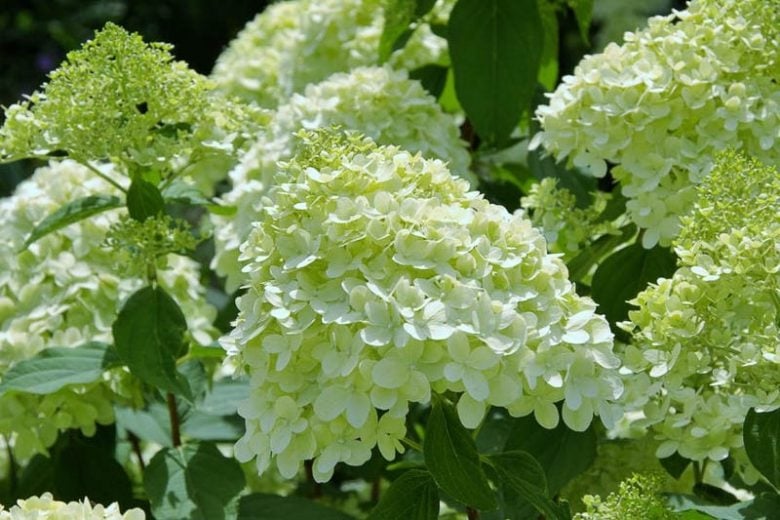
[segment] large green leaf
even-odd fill
[[[122,203],[119,197],[103,195],[92,195],[75,200],[61,207],[54,212],[43,219],[33,230],[25,242],[24,246],[26,247],[45,236],[69,225],[105,211],[122,207]]]
[[[369,520],[394,520],[398,519],[413,520],[437,520],[439,513],[439,499],[437,485],[430,473],[424,470],[413,469],[406,472],[396,479],[385,493],[380,501],[369,516]]]
[[[744,422],[743,435],[745,450],[751,462],[776,489],[780,489],[780,409],[765,413],[757,413],[754,409],[750,409]]]
[[[491,144],[501,144],[505,142],[517,125],[522,113],[529,110],[536,85],[544,39],[543,28],[536,0],[458,0],[451,14],[448,29],[448,40],[458,99],[481,138]]]
[[[141,440],[152,442],[161,446],[172,447],[172,442],[170,418],[167,406],[160,403],[151,403],[144,409],[134,409],[126,407],[116,407],[115,410],[116,421],[118,426],[132,433]]]
[[[238,518],[238,495],[244,489],[245,479],[240,466],[236,460],[224,457],[213,443],[196,443],[177,448],[165,448],[157,453],[151,460],[144,473],[144,487],[151,503],[152,511],[158,520],[226,520]]]
[[[540,64],[538,76],[539,83],[548,91],[552,91],[557,84],[559,67],[558,61],[559,47],[559,26],[557,16],[557,9],[554,3],[546,1],[542,1],[538,3],[540,15],[543,25],[543,47],[540,59]]]
[[[455,499],[466,505],[477,509],[490,510],[497,506],[494,494],[482,468],[474,440],[458,419],[457,413],[452,406],[441,399],[435,399],[427,424],[423,449],[426,465],[441,489]]]
[[[616,331],[615,323],[627,320],[630,307],[628,301],[632,299],[652,282],[656,282],[658,278],[671,276],[676,268],[676,257],[670,249],[657,246],[649,250],[644,248],[640,243],[636,243],[612,254],[601,263],[593,275],[591,288],[593,298],[599,305],[599,311],[603,313]]]
[[[593,12],[594,0],[566,0],[569,7],[574,11],[581,37],[587,44],[589,41],[589,30]]]
[[[256,493],[242,497],[239,504],[238,520],[291,520],[295,519],[332,520],[355,520],[350,515],[300,497],[292,496],[284,497],[273,495]]]
[[[153,184],[142,179],[138,178],[133,181],[126,195],[128,211],[132,219],[140,221],[144,221],[150,217],[154,217],[164,212],[164,199],[158,188]]]
[[[191,398],[191,394],[186,380],[176,371],[176,360],[186,352],[187,348],[184,336],[187,326],[186,320],[177,303],[160,287],[147,286],[134,293],[126,302],[113,325],[113,335],[119,355],[133,373],[143,381],[164,390]]]
[[[568,520],[569,518],[559,506],[551,500],[548,491],[545,473],[543,469],[533,456],[524,451],[510,451],[489,456],[488,459],[495,470],[499,481],[504,488],[518,495],[533,506],[536,510],[545,515],[546,520]]]
[[[66,385],[91,383],[100,379],[104,371],[120,364],[116,351],[105,344],[97,342],[92,342],[76,347],[51,347],[40,352],[32,358],[18,362],[3,376],[0,386],[0,394],[12,390],[36,394],[47,394],[55,392]]]
[[[505,445],[505,451],[524,451],[532,454],[544,470],[547,478],[547,485],[551,495],[556,495],[565,484],[588,468],[595,459],[597,439],[592,426],[584,432],[576,432],[569,429],[561,422],[555,429],[548,430],[540,426],[531,416],[516,419],[515,425]]]
[[[96,502],[107,504],[118,501],[122,509],[135,506],[130,479],[122,466],[114,459],[115,443],[115,430],[113,426],[98,426],[95,435],[87,437],[77,430],[69,430],[61,433],[55,444],[49,450],[50,456],[37,455],[26,465],[19,478],[18,486],[16,490],[17,498],[26,498],[46,492],[52,492],[57,499],[66,501],[81,500],[87,497]]]

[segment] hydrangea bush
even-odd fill
[[[540,107],[534,89],[553,88],[573,41],[605,38],[590,17],[618,10],[574,0],[294,0],[272,4],[245,27],[206,79],[174,59],[170,45],[149,42],[110,23],[64,61],[39,90],[7,108],[0,132],[0,162],[34,160],[34,172],[0,207],[0,518],[218,519],[289,518],[387,519],[772,519],[780,508],[780,381],[777,376],[780,303],[780,190],[777,154],[779,0],[696,0],[581,61]]]

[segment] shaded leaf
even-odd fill
[[[143,221],[163,213],[165,202],[162,195],[157,187],[153,184],[142,179],[135,179],[132,183],[126,195],[128,211],[132,219],[139,221]]]
[[[27,247],[44,236],[77,222],[97,214],[113,209],[119,208],[123,206],[122,202],[118,197],[103,195],[94,195],[81,198],[66,204],[58,209],[54,212],[43,219],[33,230],[25,242],[24,247]]]
[[[330,520],[353,520],[353,518],[345,513],[319,504],[301,497],[292,496],[284,497],[273,495],[257,493],[242,497],[239,504],[238,520],[280,520],[303,519]]]
[[[134,293],[126,302],[113,325],[113,335],[119,355],[133,374],[146,383],[191,399],[191,395],[187,381],[176,371],[176,360],[186,353],[187,347],[183,337],[187,327],[186,319],[177,303],[160,287],[147,286]]]
[[[377,505],[370,513],[369,520],[394,520],[398,519],[413,520],[437,520],[439,513],[439,499],[437,485],[430,473],[424,470],[413,469],[404,473],[391,484],[390,488],[386,491]]]
[[[438,99],[442,93],[446,84],[448,75],[449,68],[439,65],[429,64],[413,70],[409,74],[409,78],[420,81],[424,89],[432,96]]]
[[[452,406],[440,399],[435,399],[427,423],[423,449],[426,465],[441,489],[455,499],[470,507],[486,510],[493,509],[497,506],[494,495],[482,468],[474,440],[458,419],[457,413]]]
[[[656,282],[658,278],[671,276],[676,270],[676,256],[670,249],[657,246],[649,250],[644,248],[640,243],[636,243],[612,254],[601,263],[593,275],[591,288],[593,298],[599,305],[599,312],[603,313],[616,331],[615,323],[627,320],[630,307],[628,301],[632,299],[652,282]]]
[[[76,347],[52,347],[41,351],[32,358],[21,361],[12,366],[10,370],[4,374],[0,386],[0,394],[12,390],[36,394],[47,394],[55,392],[66,385],[91,383],[100,379],[104,371],[119,365],[120,361],[115,350],[104,343],[92,342]]]
[[[535,88],[543,45],[544,35],[536,0],[458,0],[450,16],[448,30],[448,40],[458,100],[481,138],[490,144],[501,144],[505,142],[517,125],[523,112],[529,111]]]
[[[225,520],[238,518],[238,496],[246,483],[240,466],[236,460],[224,457],[213,443],[195,443],[176,448],[165,448],[157,453],[152,459],[144,472],[144,487],[151,503],[153,513],[158,520],[178,520],[182,519],[203,520]]]
[[[538,462],[529,453],[521,451],[509,451],[489,456],[488,459],[496,472],[501,485],[517,494],[523,499],[532,505],[549,520],[568,520],[568,516],[550,498],[547,487],[545,472]]]
[[[541,427],[532,416],[515,419],[515,425],[505,445],[505,451],[523,451],[531,453],[544,470],[547,480],[548,489],[551,495],[557,494],[563,486],[573,478],[587,469],[595,460],[597,439],[592,425],[584,432],[576,432],[569,429],[561,422],[556,428],[549,430]]]
[[[594,0],[568,0],[567,2],[569,6],[575,14],[580,34],[584,42],[589,43],[589,31],[593,10]]]
[[[745,450],[750,461],[755,467],[776,489],[780,489],[780,409],[765,413],[757,413],[754,409],[750,409],[744,422],[743,435]]]

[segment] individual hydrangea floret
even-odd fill
[[[643,232],[643,246],[668,245],[679,231],[679,217],[689,210],[695,198],[695,187],[710,173],[716,153],[727,148],[737,148],[768,164],[780,165],[780,31],[780,2],[760,0],[692,0],[687,9],[665,17],[650,18],[648,28],[626,35],[623,45],[611,44],[600,54],[586,57],[550,97],[549,105],[540,106],[536,113],[543,130],[535,136],[532,146],[541,145],[559,159],[568,158],[570,163],[597,177],[605,175],[608,163],[614,165],[611,172],[621,184],[623,194],[629,199],[626,211]]]
[[[634,402],[628,407],[644,411],[639,424],[649,427],[662,442],[657,451],[659,457],[667,457],[676,452],[689,459],[721,461],[742,445],[742,425],[750,407],[765,411],[780,407],[780,216],[780,175],[777,170],[735,153],[726,153],[720,157],[710,177],[699,186],[697,202],[691,214],[682,219],[682,231],[675,244],[680,266],[670,279],[660,279],[632,302],[640,308],[629,313],[630,321],[622,326],[633,335],[633,342],[621,352],[626,369],[631,371],[626,383],[627,388],[642,388],[641,392],[627,391]]]
[[[384,3],[380,0],[292,0],[273,4],[247,24],[218,59],[212,77],[222,91],[269,108],[285,103],[292,94],[303,91],[306,85],[320,82],[334,73],[348,71],[356,67],[377,65],[379,58],[379,44],[384,25]],[[389,62],[395,67],[410,70],[426,64],[446,61],[446,41],[432,33],[429,23],[421,23],[402,50],[395,52]],[[450,0],[440,0],[426,19],[433,23],[445,23],[454,2]]]
[[[84,196],[97,194],[118,195],[118,190],[88,169],[70,160],[37,169],[32,178],[20,184],[13,196],[0,201],[0,221],[4,229],[0,241],[0,374],[5,373],[14,363],[30,358],[47,347],[73,347],[92,341],[112,342],[111,326],[122,303],[143,284],[141,279],[124,278],[117,274],[116,260],[111,250],[103,246],[110,227],[117,223],[123,210],[108,211],[71,225],[38,240],[25,249],[24,244],[31,231],[44,218],[67,203]],[[115,369],[105,375],[104,380],[90,385],[71,385],[51,394],[41,396],[7,391],[0,399],[0,434],[15,434],[14,449],[21,458],[43,451],[54,442],[58,431],[70,428],[81,428],[86,435],[94,434],[96,423],[107,424],[113,420],[112,402],[126,402],[134,397],[133,390],[127,383],[127,371]],[[158,271],[158,281],[182,306],[193,340],[201,344],[211,344],[216,334],[212,326],[215,310],[205,303],[205,289],[199,280],[199,264],[187,258],[171,255],[167,259],[168,269]],[[111,168],[103,167],[103,175],[119,177]]]
[[[443,163],[352,136],[335,143],[333,131],[308,135],[307,151],[283,166],[262,204],[258,220],[242,250],[249,291],[237,301],[239,317],[225,345],[251,375],[251,394],[238,410],[246,420],[246,433],[235,447],[239,461],[255,458],[260,473],[274,462],[284,477],[293,477],[304,460],[312,459],[315,479],[329,480],[337,463],[363,464],[375,446],[388,461],[403,449],[406,415],[411,403],[429,403],[432,393],[455,392],[460,420],[468,429],[477,427],[489,406],[505,407],[514,417],[532,414],[547,429],[559,424],[559,402],[566,425],[584,431],[597,413],[608,423],[622,412],[612,404],[622,391],[608,325],[590,300],[577,295],[560,258],[547,254],[545,240],[520,211],[512,214],[470,191],[467,181],[452,176]]]
[[[395,145],[412,152],[421,152],[424,156],[447,161],[452,172],[468,178],[470,157],[464,143],[460,138],[456,120],[442,111],[434,98],[427,94],[418,82],[409,79],[406,72],[383,67],[365,67],[346,73],[335,74],[320,84],[308,86],[303,94],[293,95],[289,102],[278,109],[269,125],[230,174],[234,189],[222,198],[227,205],[238,207],[232,218],[215,217],[216,256],[213,265],[219,274],[227,277],[228,290],[235,290],[243,280],[238,262],[238,247],[246,238],[259,212],[257,205],[261,195],[271,185],[279,161],[290,160],[299,150],[302,142],[293,136],[297,131],[338,126],[365,134],[380,144]]]
[[[40,158],[66,156],[83,164],[93,161],[110,161],[123,172],[135,176],[139,169],[154,169],[165,175],[206,162],[210,168],[198,170],[207,177],[198,182],[208,192],[212,183],[225,175],[231,164],[231,159],[248,133],[263,121],[262,113],[250,107],[242,107],[213,92],[211,82],[171,56],[172,45],[160,43],[145,43],[140,35],[128,32],[116,25],[109,23],[79,50],[68,53],[66,61],[49,75],[49,81],[24,101],[10,106],[5,113],[5,124],[0,130],[0,160],[7,161],[33,157]]]
[[[86,497],[82,502],[75,501],[67,503],[53,499],[52,493],[45,493],[39,497],[35,496],[27,499],[21,499],[13,506],[6,510],[0,504],[0,520],[40,520],[44,519],[57,520],[145,520],[146,516],[141,509],[135,508],[128,510],[122,514],[117,503],[113,503],[108,506],[98,505],[92,505]]]

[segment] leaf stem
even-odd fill
[[[173,446],[177,447],[181,446],[180,421],[176,404],[176,399],[173,393],[169,392],[167,394],[167,403],[171,426],[171,435]]]
[[[468,520],[479,520],[480,516],[480,514],[478,510],[467,506],[466,509],[467,516]]]
[[[406,437],[402,439],[402,442],[406,444],[411,448],[416,451],[420,453],[423,453],[423,449],[421,445],[415,441],[412,440],[407,437]]]
[[[110,184],[112,185],[124,193],[127,193],[127,190],[107,175],[102,172],[93,166],[88,162],[82,163],[83,164],[94,173]]]
[[[133,432],[128,432],[128,441],[130,442],[132,449],[138,460],[138,463],[142,473],[144,472],[146,467],[145,462],[143,458],[139,439]]]

